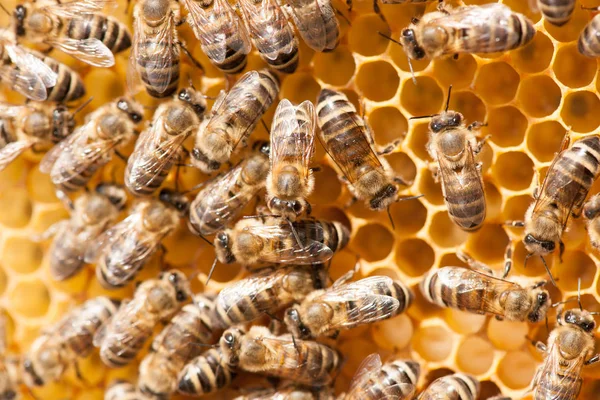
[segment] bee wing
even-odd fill
[[[0,102],[0,117],[1,119],[8,118],[8,119],[17,117],[24,108],[28,109],[29,107],[26,106],[16,105]]]
[[[53,46],[70,55],[90,65],[98,67],[112,67],[115,63],[114,56],[108,47],[101,41],[95,38],[81,39],[73,39],[61,36],[46,39],[46,43]]]
[[[232,308],[239,304],[240,299],[249,298],[257,309],[262,312],[268,309],[269,302],[265,302],[255,303],[254,301],[260,293],[270,290],[278,285],[284,279],[286,275],[269,269],[269,270],[239,281],[232,286],[228,286],[221,290],[217,297],[216,301],[227,313]],[[265,306],[264,308],[259,307],[261,304]]]
[[[39,167],[40,171],[44,173],[51,173],[53,166],[60,156],[63,151],[67,151],[71,152],[76,148],[84,146],[88,138],[88,133],[93,127],[93,122],[89,121],[88,123],[78,128],[70,135],[49,150],[41,161]]]
[[[245,28],[242,22],[230,4],[225,0],[215,0],[210,11],[204,9],[194,0],[183,0],[183,4],[189,11],[189,17],[188,21],[193,30],[196,37],[203,44],[203,49],[210,60],[217,63],[221,63],[225,61],[229,49],[237,52],[241,50],[244,54],[248,54],[251,49],[251,43],[249,39]],[[225,32],[225,30],[232,33],[229,37]],[[231,40],[233,35],[237,40]],[[221,26],[227,28],[219,29]]]
[[[48,5],[43,8],[48,13],[64,18],[75,18],[79,17],[83,14],[90,14],[100,12],[107,6],[116,6],[117,2],[114,0],[76,0],[72,1]]]
[[[365,381],[371,376],[376,375],[382,367],[381,359],[378,353],[373,353],[366,357],[362,362],[358,368],[352,380],[348,393],[350,398],[358,398],[351,396],[353,390],[359,388],[361,384]]]
[[[14,44],[4,43],[4,48],[7,52],[12,62],[18,67],[20,71],[28,71],[42,80],[45,87],[52,87],[56,85],[58,76],[52,69],[41,60],[30,53],[20,46]]]
[[[36,142],[32,140],[19,140],[14,142],[9,143],[5,146],[0,149],[0,171],[4,170],[5,168],[21,154],[28,149],[32,147]]]
[[[290,154],[293,154],[294,159],[286,162],[301,165],[306,179],[309,175],[309,165],[314,152],[314,145],[316,118],[314,106],[311,101],[305,101],[296,107],[288,99],[283,99],[279,104],[276,110],[272,125],[273,127],[271,134],[271,172],[284,157],[289,159]],[[304,120],[307,115],[310,119],[308,121]]]
[[[16,91],[30,99],[36,101],[45,101],[47,98],[47,90],[41,77],[28,70],[20,70],[8,65],[6,66],[0,67],[0,81],[4,82]]]
[[[566,363],[561,355],[560,345],[555,342],[547,353],[548,355],[544,363],[538,372],[538,377],[549,376],[553,378],[553,399],[575,399],[579,393],[580,386],[574,377],[581,377],[581,373],[585,360],[586,353],[583,353]]]
[[[317,51],[323,51],[327,43],[327,31],[322,10],[318,0],[311,0],[314,4],[312,8],[306,7],[301,7],[302,2],[288,1],[294,22],[298,30],[305,40],[305,42],[308,46]]]
[[[240,196],[245,193],[242,191],[236,191],[234,196],[228,195],[239,180],[242,172],[242,168],[239,163],[224,175],[218,176],[199,192],[196,198],[201,200],[206,207],[204,212],[218,214],[221,220],[225,223],[238,214],[242,210],[235,207],[231,207],[231,204],[235,204]]]
[[[138,211],[131,214],[123,220],[105,231],[97,238],[92,243],[88,244],[84,257],[85,263],[93,263],[97,262],[98,258],[115,243],[122,240],[129,235],[134,235],[138,225],[141,223],[141,215]]]

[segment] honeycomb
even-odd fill
[[[340,0],[333,3],[352,23],[340,18],[342,42],[332,53],[316,53],[302,43],[299,71],[283,78],[280,97],[296,102],[315,100],[320,89],[327,86],[343,91],[357,107],[365,110],[378,145],[386,145],[402,137],[400,148],[386,157],[396,173],[412,184],[404,194],[425,194],[421,199],[393,204],[390,211],[396,226],[393,230],[386,214],[369,211],[360,203],[344,208],[350,196],[338,179],[319,142],[313,163],[322,165],[311,200],[315,216],[342,221],[352,227],[353,235],[349,247],[333,258],[331,275],[334,280],[354,266],[357,254],[360,258],[360,277],[379,274],[402,280],[412,288],[417,298],[406,314],[390,320],[341,333],[337,345],[347,359],[335,384],[337,393],[347,389],[350,380],[362,360],[370,353],[379,352],[384,360],[399,357],[410,357],[422,364],[421,388],[437,377],[457,371],[473,374],[482,381],[482,400],[500,392],[521,399],[542,359],[525,337],[547,340],[546,326],[498,320],[428,305],[417,288],[425,272],[446,265],[463,265],[455,255],[458,248],[500,270],[506,245],[511,241],[515,250],[512,277],[534,280],[547,276],[539,259],[532,258],[525,269],[521,230],[501,225],[505,220],[522,219],[539,176],[543,176],[569,127],[573,141],[596,130],[600,124],[599,75],[597,61],[578,55],[576,42],[580,31],[594,14],[577,6],[569,23],[559,28],[543,22],[539,14],[531,11],[526,1],[502,0],[507,6],[530,17],[538,32],[529,45],[509,53],[413,62],[417,84],[412,81],[407,59],[400,47],[377,34],[390,31],[384,22],[372,12],[372,1],[357,1],[351,14]],[[96,281],[91,267],[65,282],[53,282],[48,272],[48,242],[36,242],[32,238],[69,214],[55,196],[51,181],[36,168],[41,155],[26,154],[0,173],[0,304],[8,315],[9,353],[25,352],[42,328],[58,320],[71,307],[89,297],[103,294],[121,298],[131,296],[132,288],[107,293]],[[487,121],[480,135],[491,135],[481,154],[487,200],[487,218],[482,229],[469,235],[451,223],[444,205],[440,185],[435,183],[427,167],[431,160],[425,148],[428,137],[428,121],[409,118],[438,112],[444,107],[448,85],[454,85],[449,107],[464,114],[467,122]],[[559,286],[549,288],[554,302],[575,296],[580,278],[583,307],[591,311],[600,311],[599,253],[590,247],[582,220],[574,220],[564,237],[566,250],[562,264],[555,258],[547,259]],[[214,257],[212,248],[189,233],[184,225],[166,241],[166,262],[187,272],[200,271],[194,290],[215,291],[247,274],[239,265],[218,266],[210,284],[204,289],[205,278]],[[84,380],[77,379],[72,367],[62,381],[32,391],[38,399],[102,400],[105,387],[115,378],[136,379],[137,365],[110,371],[102,365],[96,352],[79,363]],[[118,55],[113,69],[94,69],[56,51],[52,55],[81,73],[92,100],[88,112],[124,93],[128,54]],[[204,76],[183,57],[182,84],[187,75],[211,97],[228,84],[203,54],[188,25],[182,25],[178,32],[206,70]],[[435,4],[382,5],[393,38],[415,17],[434,9]],[[584,368],[585,382],[580,399],[598,398],[600,366]],[[207,178],[197,171],[183,167],[179,182],[185,188]],[[123,176],[123,163],[116,158],[97,178],[107,180]],[[153,277],[160,269],[156,258],[144,270],[139,278]],[[142,93],[137,97],[148,107],[147,118],[158,102]],[[123,1],[112,14],[131,24]],[[4,100],[19,104],[25,100],[13,92],[3,91]],[[254,52],[246,70],[264,67],[262,60]],[[206,398],[227,399],[236,393],[230,389]],[[600,6],[600,0],[581,0],[582,7]],[[253,137],[267,137],[266,129],[259,125]],[[264,118],[268,126],[273,116],[274,105]],[[464,4],[483,4],[490,0],[467,0]],[[12,0],[3,3],[9,10],[16,5]],[[555,312],[550,312],[550,328],[555,322]],[[600,182],[596,182],[591,193],[600,191]],[[31,392],[23,392],[24,399],[33,399]]]

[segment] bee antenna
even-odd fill
[[[262,118],[261,117],[261,122],[263,126],[269,135],[271,134],[269,133],[271,133],[269,128],[266,124]]]
[[[93,96],[91,97],[77,108],[72,114],[72,116],[74,116],[81,111],[88,105],[89,105],[94,98]]]
[[[551,273],[549,268],[543,256],[540,256],[540,257],[545,268],[550,278],[550,280],[555,287],[557,287],[556,281]],[[530,256],[529,254],[528,257]],[[526,259],[527,261],[527,256]]]
[[[291,221],[288,219],[287,218],[288,225],[289,225],[293,235],[298,244],[300,248],[304,248],[304,245],[303,245],[297,232]]]
[[[393,230],[395,230],[395,226],[394,223],[390,210],[390,206],[388,206],[386,210],[389,218],[392,229]]]
[[[402,46],[402,43],[394,39],[390,36],[385,34],[380,31],[378,31],[378,34],[383,37],[394,43],[398,44],[398,45]]]
[[[413,82],[415,86],[417,86],[417,82],[416,78],[414,74],[414,71],[410,57],[407,56],[408,65],[411,73],[412,79]]]
[[[198,237],[199,237],[208,244],[213,247],[214,247],[214,244],[205,237],[203,235],[199,234],[198,233]]]
[[[447,100],[445,108],[445,112],[448,110],[449,106],[450,99],[451,97],[452,85],[449,85],[448,93],[447,98]]]
[[[430,115],[426,115],[422,116],[410,117],[409,120],[423,119],[427,118],[431,118],[437,115],[438,114],[434,114]]]
[[[548,320],[548,316],[546,314],[545,320],[545,324],[547,332],[548,335],[550,332]]]
[[[216,256],[209,272],[209,274],[205,283],[205,285],[209,285],[208,284],[214,272],[215,268],[217,264],[218,259]]]
[[[580,310],[584,310],[583,309],[581,301],[581,279],[579,276],[578,281],[578,286],[577,299]]]
[[[12,15],[5,6],[1,3],[0,4],[0,8],[10,17],[12,17]]]
[[[188,83],[191,88],[195,90],[196,90],[195,86],[194,85],[190,74],[188,72]]]

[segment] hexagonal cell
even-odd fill
[[[421,201],[417,199],[418,200],[403,201],[392,204],[390,208],[390,212],[397,227],[397,232],[402,235],[410,235],[419,231],[425,224],[427,217],[427,208],[423,205]]]
[[[486,316],[458,310],[450,308],[444,308],[444,317],[449,326],[456,332],[465,335],[474,334],[480,331],[486,321]]]
[[[463,267],[467,267],[467,266],[463,261],[458,258],[454,252],[450,253],[445,253],[440,259],[438,265],[439,268],[447,266]]]
[[[488,341],[476,336],[472,336],[464,339],[459,345],[456,357],[456,361],[457,365],[460,370],[471,374],[478,375],[482,374],[489,370],[492,365],[494,357],[494,348]]]
[[[497,376],[506,386],[512,389],[520,389],[525,388],[530,385],[537,366],[536,360],[529,354],[523,351],[508,352],[500,362],[497,369]]]
[[[452,92],[450,102],[449,109],[462,113],[465,118],[465,122],[469,124],[476,121],[483,123],[485,121],[486,111],[486,106],[473,92]]]
[[[553,274],[555,278],[558,278],[557,283],[562,290],[569,291],[577,291],[578,287],[578,280],[581,280],[581,288],[585,289],[592,286],[595,275],[597,270],[596,265],[590,257],[581,251],[567,251],[563,255],[563,262],[557,265],[556,270]]]
[[[315,102],[321,89],[320,85],[311,74],[299,72],[288,76],[283,82],[281,86],[281,92],[280,94],[281,98],[286,98],[295,103],[300,103],[303,101],[308,100],[312,102]]]
[[[442,315],[443,313],[443,309],[431,303],[426,299],[423,296],[419,285],[412,285],[411,289],[414,295],[413,303],[411,305],[407,310],[407,314],[412,318],[418,321],[423,321],[427,319]]]
[[[412,239],[407,239],[399,243],[396,249],[395,261],[398,266],[404,273],[410,276],[415,277],[423,275],[433,264],[435,260],[435,255],[434,251],[428,243],[421,239],[416,238]]]
[[[371,334],[374,341],[379,347],[394,351],[402,349],[409,345],[413,334],[413,324],[409,317],[405,315],[401,315],[375,324],[371,327]]]
[[[330,85],[339,86],[345,85],[353,76],[356,68],[356,64],[352,53],[347,46],[339,45],[334,51],[325,53],[319,52],[315,54],[313,63],[314,73],[315,77]]]
[[[575,88],[588,85],[593,80],[597,70],[597,65],[596,60],[584,56],[579,53],[576,44],[570,44],[565,46],[560,47],[557,53],[556,58],[553,64],[553,69],[558,80],[571,88]]]
[[[540,279],[548,279],[545,267],[540,256],[532,256],[527,258],[528,253],[520,239],[519,241],[514,243],[513,262],[511,274],[522,275],[530,277],[540,277]],[[551,272],[553,270],[554,260],[554,255],[544,257],[545,262],[550,270]],[[553,276],[556,274],[553,271]],[[525,265],[525,260],[526,262],[526,268]]]
[[[349,33],[348,38],[349,47],[354,51],[365,56],[372,56],[382,54],[390,44],[389,40],[377,33],[380,32],[387,32],[389,28],[384,21],[383,22],[379,16],[372,14],[357,17],[352,22],[352,28]],[[393,42],[391,45],[395,45]]]
[[[480,230],[470,235],[466,244],[467,252],[475,259],[484,263],[491,264],[502,261],[504,257],[505,250],[508,243],[509,239],[501,225],[484,224]]]
[[[413,349],[423,358],[428,361],[435,362],[441,361],[445,359],[450,355],[453,345],[453,336],[445,327],[436,325],[430,326],[422,326],[418,328],[413,336],[412,341]]]
[[[26,280],[22,280],[16,283],[8,295],[8,298],[12,311],[23,316],[31,318],[44,316],[48,310],[50,303],[50,294],[44,283],[36,279],[30,281]]]
[[[527,119],[520,110],[512,106],[506,106],[490,110],[487,121],[487,133],[492,135],[490,140],[500,146],[505,147],[516,146],[522,142],[528,125]]]
[[[419,183],[419,191],[424,195],[426,200],[431,203],[435,205],[439,205],[444,204],[444,199],[442,191],[440,182],[435,182],[434,178],[429,170],[424,170],[421,174],[421,179]]]
[[[472,55],[468,54],[462,54],[456,59],[450,57],[437,59],[433,61],[433,65],[434,75],[443,88],[452,85],[454,89],[468,88],[473,81],[477,67],[477,63]]]
[[[491,317],[487,329],[487,336],[494,346],[502,350],[512,351],[521,348],[527,341],[526,337],[528,333],[528,326],[526,322],[504,321],[500,321]]]
[[[537,31],[532,41],[525,46],[512,52],[511,55],[514,65],[520,72],[533,73],[544,71],[550,64],[554,51],[554,47],[552,42],[543,32]]]
[[[575,132],[590,132],[596,129],[600,124],[600,101],[595,93],[587,91],[568,93],[565,99],[561,111],[561,115],[566,125],[571,127]]]
[[[315,173],[315,185],[314,190],[309,199],[310,202],[316,204],[329,204],[334,202],[340,195],[342,189],[341,185],[342,185],[338,178],[337,172],[329,166],[325,165],[321,165],[321,170]]]
[[[527,188],[530,186],[534,173],[534,164],[527,154],[514,151],[516,152],[508,152],[499,155],[495,164],[492,168],[494,175],[502,187],[504,187],[510,190],[522,190]]]
[[[560,150],[565,133],[567,132],[564,126],[559,121],[544,121],[531,126],[528,132],[527,139],[527,147],[538,161],[543,162],[548,162],[552,160],[557,152]]]
[[[590,17],[589,11],[576,6],[570,19],[566,24],[560,27],[556,26],[544,21],[544,27],[547,33],[551,35],[555,39],[560,42],[569,42],[576,41],[586,25],[589,21]]]
[[[561,99],[561,90],[550,77],[543,75],[526,78],[522,80],[519,89],[518,98],[526,114],[532,117],[543,117],[552,114],[559,106]]]
[[[468,233],[459,228],[450,218],[446,211],[442,211],[435,214],[432,219],[429,229],[429,235],[434,242],[440,246],[445,247],[454,247],[460,245],[466,240]]]
[[[44,254],[43,250],[40,245],[26,238],[14,236],[7,238],[2,249],[2,259],[3,265],[19,273],[26,274],[34,271],[39,268]]]
[[[27,225],[31,219],[32,211],[32,205],[29,199],[29,196],[25,188],[17,187],[7,191],[2,191],[0,194],[0,210],[3,210],[0,214],[0,224],[10,228],[21,228]]]
[[[379,145],[384,146],[394,142],[394,141],[403,139],[406,135],[408,131],[408,121],[396,107],[381,107],[373,110],[369,113],[368,122],[372,129],[375,142]]]
[[[433,78],[422,76],[418,76],[416,85],[411,79],[404,81],[401,92],[400,100],[403,107],[413,116],[417,116],[430,115],[439,112],[442,107],[444,97],[444,93]]]
[[[399,152],[397,153],[393,153],[385,157],[393,171],[395,176],[399,177],[410,185],[414,181],[417,173],[416,166],[412,160],[408,155],[404,153]]]
[[[382,101],[391,99],[395,95],[400,82],[398,74],[391,64],[385,61],[376,61],[362,64],[359,68],[355,78],[355,81],[360,92],[367,98],[374,101]],[[381,84],[385,81],[385,85]]]
[[[539,12],[532,3],[519,1],[520,0],[505,0],[501,3],[511,8],[514,11],[523,14],[529,18],[534,24],[540,20],[541,16]],[[538,31],[535,36],[537,36]]]
[[[414,154],[422,160],[433,161],[429,154],[426,148],[429,140],[429,123],[419,123],[415,125],[414,124],[409,133],[408,147],[412,150]]]
[[[500,217],[503,201],[502,195],[496,187],[495,185],[488,181],[484,181],[484,187],[486,198],[486,220],[490,221],[498,219]]]
[[[475,90],[485,102],[492,104],[503,104],[512,100],[516,94],[519,83],[519,75],[510,65],[505,62],[495,62],[482,66],[479,70],[474,84]]]
[[[362,258],[369,262],[377,261],[386,258],[391,251],[394,242],[394,238],[390,231],[385,227],[379,224],[367,224],[367,225],[360,227],[354,235],[352,242],[352,247],[360,256]]]
[[[508,198],[504,206],[502,216],[503,220],[523,220],[526,211],[533,201],[533,198],[529,195],[522,195],[520,196],[515,196]],[[519,229],[518,232],[522,232],[522,228],[514,228]]]

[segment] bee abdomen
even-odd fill
[[[473,377],[466,374],[456,373],[456,374],[445,376],[436,380],[423,392],[419,398],[421,400],[435,400],[440,399],[465,400],[475,400],[479,393],[480,383]]]
[[[134,385],[126,381],[120,380],[113,382],[105,394],[105,400],[143,400],[142,395],[139,393]]]
[[[253,296],[241,295],[237,298],[231,299],[228,305],[218,301],[216,302],[215,315],[219,323],[222,328],[227,328],[236,324],[251,321],[263,315],[263,310],[274,309],[278,308],[277,294],[273,288],[269,288],[263,291],[257,291]]]
[[[129,364],[136,356],[143,346],[146,340],[152,333],[151,329],[143,330],[139,328],[133,328],[136,330],[131,334],[127,334],[124,340],[123,336],[118,333],[113,333],[119,338],[111,337],[107,337],[100,348],[100,356],[103,362],[108,366],[112,368],[118,368]]]
[[[535,387],[534,396],[534,400],[557,399],[563,399],[567,400],[567,398],[560,395],[564,392],[564,387],[573,388],[572,393],[576,396],[572,397],[569,397],[568,400],[575,399],[580,392],[583,380],[579,376],[568,374],[563,374],[556,372],[550,372],[549,374],[545,374],[541,376]]]
[[[200,395],[214,392],[230,384],[232,380],[236,375],[236,372],[229,367],[225,362],[222,353],[216,349],[210,349],[202,355],[194,359],[186,365],[179,375],[178,392],[190,395]]]
[[[353,391],[348,395],[348,400],[376,400],[386,398],[392,398],[400,400],[410,400],[416,391],[418,381],[420,374],[420,368],[419,364],[413,361],[407,361],[397,360],[392,362],[384,364],[379,372],[366,381],[358,388],[355,396]]]
[[[52,58],[36,52],[32,52],[36,57],[40,59],[54,71],[57,75],[57,81],[56,85],[50,88],[47,88],[47,101],[61,102],[68,102],[76,100],[84,96],[86,92],[83,82],[79,74],[75,72],[65,65],[56,61]]]
[[[100,14],[88,14],[70,20],[67,29],[67,35],[71,38],[81,40],[92,38],[98,39],[109,49],[114,53],[117,53],[131,47],[131,37],[125,25],[113,18]]]
[[[554,175],[551,179],[556,180],[569,182],[569,185],[579,186],[577,193],[584,198],[577,199],[583,202],[586,195],[594,181],[598,176],[600,172],[600,136],[595,136],[586,137],[575,142],[571,148],[565,151],[557,161],[553,169]],[[554,197],[561,197],[560,191],[564,190],[564,185],[559,188],[553,187],[556,185],[549,185],[545,193]],[[549,190],[556,190],[556,193]]]
[[[232,43],[227,46],[225,57],[222,62],[218,62],[211,60],[217,68],[227,74],[235,74],[244,69],[247,64],[247,54],[244,50],[244,47],[240,38],[232,38]],[[202,45],[202,48],[205,54],[210,54],[210,46],[220,46],[220,44],[216,44],[214,45]],[[234,47],[239,48],[236,51]]]
[[[585,27],[581,33],[578,42],[578,49],[581,54],[588,57],[596,57],[600,56],[600,37],[597,32],[600,32],[600,14],[597,14]]]
[[[445,194],[445,200],[448,208],[448,212],[456,224],[460,226],[463,230],[470,231],[474,231],[479,229],[485,219],[486,211],[485,195],[479,182],[479,176],[473,178],[478,181],[464,183],[457,188],[453,188],[451,183],[446,189]]]
[[[463,268],[449,267],[443,267],[439,269],[431,271],[423,280],[421,286],[421,292],[428,301],[443,307],[449,307],[463,310],[478,311],[482,310],[483,305],[486,293],[484,289],[480,290],[472,290],[461,292],[457,289],[461,281],[480,280],[479,275],[472,271]],[[485,287],[482,282],[481,288]]]
[[[546,21],[554,25],[559,26],[566,24],[569,20],[574,10],[575,4],[575,0],[538,0],[538,6]]]
[[[102,258],[96,265],[96,275],[101,285],[107,289],[116,289],[125,285],[134,278],[138,270],[140,270],[144,263],[145,259],[131,265],[127,265],[115,264],[111,259],[110,253]],[[136,273],[132,273],[135,269]]]
[[[164,68],[156,63],[156,59],[140,56],[137,61],[140,77],[146,88],[147,93],[153,97],[160,98],[167,97],[173,94],[176,90],[178,86],[180,70],[180,62],[179,57],[173,57],[171,65]],[[168,45],[163,43],[146,42],[138,44],[141,46],[150,46],[154,48],[153,53],[173,51]],[[161,92],[162,88],[155,87],[155,82],[161,82],[161,84],[166,84],[166,88]],[[160,51],[158,48],[162,48]]]
[[[60,281],[65,280],[71,277],[81,270],[85,263],[83,259],[83,253],[81,248],[76,248],[69,246],[65,246],[60,240],[60,236],[55,239],[56,244],[50,255],[49,267],[53,279]]]
[[[73,174],[70,169],[65,169],[61,170],[61,175],[66,178],[68,178],[66,181],[62,182],[58,185],[61,190],[68,192],[73,192],[78,190],[86,186],[89,181],[98,168],[99,168],[108,162],[108,160],[102,162],[96,162],[90,165],[89,167],[78,174]]]

